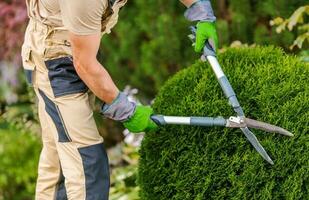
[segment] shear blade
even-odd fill
[[[280,127],[267,123],[251,119],[247,118],[244,118],[244,121],[247,126],[251,128],[258,129],[268,132],[273,133],[278,133],[286,136],[293,137],[294,135],[290,132]]]
[[[274,163],[263,147],[259,142],[254,134],[246,127],[245,128],[241,128],[242,131],[245,135],[249,141],[257,151],[266,161],[272,165],[274,164]]]

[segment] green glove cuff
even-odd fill
[[[145,132],[154,131],[158,127],[150,118],[153,113],[153,111],[151,107],[145,106],[139,106],[141,105],[137,106],[133,115],[131,118],[123,123],[126,129],[127,128],[130,132],[135,133]]]

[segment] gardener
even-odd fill
[[[103,146],[103,139],[99,134],[93,116],[93,111],[91,107],[94,95],[104,102],[101,113],[106,117],[121,122],[132,132],[140,132],[152,130],[157,126],[149,119],[153,109],[145,106],[138,106],[134,103],[129,102],[125,94],[119,91],[108,73],[96,59],[102,34],[109,33],[111,29],[117,22],[119,9],[128,1],[126,0],[26,0],[30,20],[25,35],[25,41],[22,48],[23,64],[29,81],[33,86],[39,100],[38,104],[39,116],[42,129],[43,147],[40,158],[36,191],[36,199],[44,200],[61,199],[80,199],[103,200],[108,199],[109,187],[109,180],[108,159]],[[214,23],[215,19],[209,0],[181,0],[188,8],[185,15],[188,20],[197,22],[197,36],[195,50],[201,52],[206,40],[210,38],[217,44],[217,37]]]

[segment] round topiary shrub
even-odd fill
[[[301,199],[309,199],[309,138],[308,134],[309,104],[309,66],[295,57],[286,55],[282,50],[274,47],[256,47],[250,48],[230,49],[219,55],[219,61],[231,83],[247,116],[247,117],[271,123],[285,128],[294,133],[295,137],[291,138],[271,133],[253,130],[259,140],[274,161],[273,167],[267,163],[254,149],[239,129],[194,127],[171,125],[163,127],[155,133],[147,133],[143,142],[140,152],[141,156],[140,160],[138,181],[141,188],[141,198],[145,200],[170,200],[174,199],[189,200],[220,199],[288,199],[292,200]],[[224,96],[209,65],[200,61],[192,66],[178,73],[167,82],[158,95],[153,106],[156,113],[165,115],[188,116],[223,116],[227,117],[235,115]]]

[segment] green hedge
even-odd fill
[[[195,200],[214,199],[309,199],[309,139],[308,135],[309,103],[308,97],[309,91],[308,79],[309,75],[309,65],[301,62],[296,57],[288,56],[280,49],[272,47],[257,47],[253,48],[230,49],[219,55],[219,61],[235,90],[248,117],[278,125],[283,127],[294,133],[296,137],[290,138],[254,130],[256,135],[275,162],[274,166],[268,165],[254,149],[239,130],[223,128],[209,128],[178,126],[174,125],[163,127],[156,133],[148,133],[142,144],[138,180],[141,190],[141,197],[146,200],[197,199]],[[192,66],[178,73],[168,81],[158,94],[154,106],[154,112],[167,115],[228,116],[235,115],[223,95],[209,64],[198,62]]]

